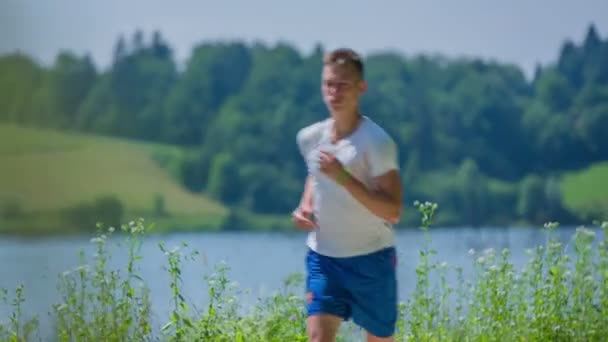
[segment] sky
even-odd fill
[[[399,0],[314,0],[300,1],[278,0],[224,0],[220,1],[190,0],[0,0],[0,55],[18,51],[26,53],[44,64],[50,64],[60,50],[69,50],[78,54],[90,54],[99,68],[106,67],[111,60],[113,47],[119,35],[130,37],[136,29],[142,29],[147,39],[157,29],[173,48],[176,59],[180,63],[187,59],[194,46],[205,41],[234,40],[249,42],[258,41],[271,44],[281,41],[291,44],[303,53],[309,53],[318,42],[328,49],[346,45],[365,54],[388,50],[406,55],[429,54],[441,54],[451,57],[477,57],[498,62],[518,64],[529,76],[537,63],[544,64],[555,62],[564,41],[568,39],[578,43],[582,41],[589,25],[593,23],[603,39],[608,38],[608,0],[569,1],[563,0],[510,0],[506,1],[474,0],[421,0],[417,1]]]

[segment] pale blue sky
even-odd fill
[[[451,56],[475,56],[519,65],[529,74],[537,62],[544,64],[555,60],[562,42],[566,39],[581,41],[589,24],[593,22],[603,38],[608,37],[608,0],[571,1],[559,0],[516,0],[500,1],[466,0],[454,1],[446,0],[402,1],[392,0],[325,0],[290,1],[282,0],[219,0],[215,1],[193,0],[0,0],[0,54],[18,50],[26,52],[44,63],[49,63],[60,49],[69,49],[80,54],[87,52],[91,54],[98,66],[105,67],[110,60],[113,46],[119,34],[130,36],[137,27],[148,33],[157,28],[173,47],[178,62],[187,58],[193,46],[204,40],[231,39],[272,43],[280,40],[289,42],[307,54],[317,41],[329,48],[349,45],[365,54],[388,49],[410,55],[422,53],[439,53]]]

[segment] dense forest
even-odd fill
[[[320,44],[308,55],[285,43],[270,44],[234,42],[204,42],[194,47],[183,65],[176,63],[171,46],[158,31],[148,36],[139,30],[131,36],[119,38],[114,47],[112,65],[102,70],[87,55],[79,56],[66,50],[58,54],[53,64],[45,66],[26,55],[17,53],[0,56],[0,122],[106,135],[181,146],[190,152],[172,163],[178,163],[178,179],[187,189],[217,199],[237,212],[287,215],[298,203],[306,170],[294,140],[298,130],[328,115],[320,95],[321,58],[326,51]],[[479,59],[381,52],[364,56],[369,90],[363,98],[362,111],[385,128],[398,143],[405,205],[411,208],[413,200],[428,200],[440,203],[439,222],[448,225],[480,225],[522,222],[541,223],[548,219],[576,223],[605,213],[576,213],[564,206],[559,176],[565,172],[580,170],[608,159],[608,39],[603,40],[591,24],[581,42],[564,41],[554,63],[538,66],[533,77],[529,79],[518,66]]]

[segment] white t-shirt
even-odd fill
[[[338,141],[335,145],[331,143],[331,131],[334,120],[329,118],[301,129],[298,133],[296,139],[312,180],[313,202],[313,211],[319,226],[310,232],[306,242],[308,247],[320,254],[335,257],[346,257],[371,253],[394,244],[393,226],[374,214],[356,199],[343,187],[319,171],[318,156],[321,149],[332,151],[349,173],[370,188],[374,186],[372,179],[394,169],[398,169],[397,147],[392,138],[378,125],[365,115],[362,119],[356,130],[347,137]]]

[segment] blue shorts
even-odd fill
[[[397,260],[395,248],[391,247],[373,253],[354,257],[336,258],[321,255],[309,249],[306,257],[307,273],[306,283],[307,297],[307,316],[322,313],[336,315],[345,320],[352,318],[355,323],[373,335],[380,337],[392,336],[394,332],[398,313],[398,305],[396,268]]]

